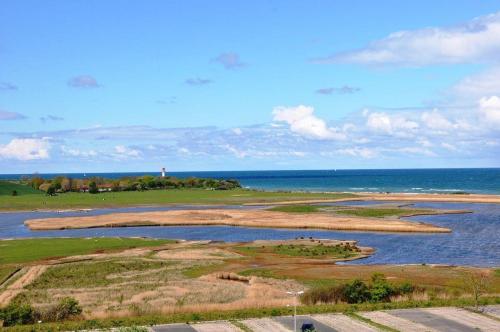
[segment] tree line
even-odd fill
[[[60,176],[50,179],[46,179],[36,176],[28,180],[29,185],[38,190],[44,191],[49,195],[55,195],[56,193],[75,192],[88,192],[94,194],[109,191],[115,192],[122,191],[140,191],[160,189],[171,189],[194,188],[217,190],[229,190],[242,187],[237,180],[231,179],[197,178],[196,177],[178,178],[169,176],[165,177],[161,177],[146,175],[138,177],[125,177],[117,179],[108,179],[100,177],[91,177],[83,179],[76,179],[64,176]]]

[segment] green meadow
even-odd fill
[[[19,195],[42,194],[42,192],[38,190],[33,189],[32,187],[15,182],[5,181],[1,181],[0,179],[0,196],[6,195],[11,196],[15,190],[18,196]],[[0,198],[1,199],[4,197]]]
[[[157,246],[172,242],[172,240],[164,240],[133,238],[43,238],[39,239],[0,240],[0,250],[2,254],[0,257],[0,264],[13,264],[26,263],[51,258],[57,258],[69,256],[95,253],[142,247],[150,247]]]
[[[56,196],[48,196],[43,192],[34,190],[29,187],[4,181],[0,185],[0,210],[8,211],[19,210],[52,209],[93,208],[113,207],[180,204],[196,204],[200,205],[209,204],[234,205],[249,203],[268,203],[284,201],[326,199],[330,200],[354,197],[357,195],[345,193],[318,193],[296,192],[267,192],[242,189],[224,190],[184,189],[169,189],[137,191],[107,192],[96,194],[70,192],[57,194]],[[12,188],[17,188],[19,196],[11,196]]]

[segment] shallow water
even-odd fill
[[[93,215],[120,212],[132,212],[158,210],[181,209],[186,207],[168,207],[101,209],[88,212],[66,212],[62,213],[48,212],[30,212],[0,213],[0,238],[53,237],[141,236],[146,237],[186,239],[193,240],[250,241],[260,239],[291,239],[299,236],[351,240],[359,240],[359,245],[377,248],[376,254],[368,258],[352,262],[349,264],[376,264],[385,263],[398,264],[415,263],[487,266],[500,266],[500,204],[430,203],[416,203],[415,207],[441,209],[457,209],[472,210],[474,213],[424,216],[417,216],[407,219],[426,222],[453,229],[451,234],[414,234],[359,232],[346,232],[319,230],[250,228],[226,226],[213,226],[163,227],[156,226],[142,227],[97,228],[89,229],[45,231],[30,231],[23,223],[26,219],[83,215]],[[368,204],[365,202],[351,202],[350,204]]]

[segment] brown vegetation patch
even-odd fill
[[[345,216],[338,216],[324,213],[306,214],[294,214],[262,210],[233,210],[215,209],[213,210],[181,210],[128,213],[116,213],[104,215],[39,219],[28,220],[24,223],[32,230],[69,229],[80,228],[129,226],[131,222],[140,223],[144,221],[153,222],[158,225],[165,226],[218,225],[252,227],[285,228],[299,228],[362,231],[405,232],[435,232],[439,233],[450,232],[449,229],[428,224],[401,220]]]

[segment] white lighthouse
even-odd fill
[[[161,177],[164,178],[166,174],[166,170],[164,166],[161,170]]]

